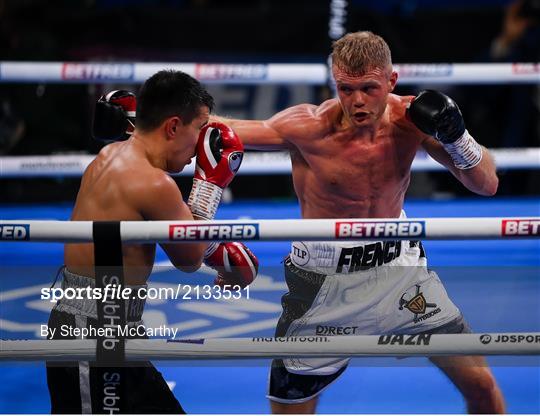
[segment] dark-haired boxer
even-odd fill
[[[212,219],[219,204],[222,189],[232,181],[240,164],[243,153],[242,143],[230,128],[222,124],[208,122],[214,100],[195,79],[179,71],[159,71],[143,84],[137,99],[127,91],[115,91],[101,98],[98,103],[93,127],[94,135],[102,139],[119,140],[127,132],[130,137],[125,140],[105,146],[84,173],[71,218],[75,221],[170,220]],[[47,364],[47,376],[53,413],[102,413],[114,410],[117,376],[112,367],[104,389],[102,380],[96,380],[97,369],[87,361],[68,365]],[[199,269],[202,261],[218,270],[217,284],[246,286],[256,277],[258,261],[243,243],[226,243],[207,243],[160,244],[175,267],[187,273]],[[126,367],[122,389],[127,395],[119,412],[136,414],[147,413],[182,413],[182,408],[160,374],[149,361]],[[49,329],[58,329],[52,339],[63,339],[60,329],[64,325],[68,328],[99,328],[96,299],[60,299],[52,311],[49,320]],[[63,289],[94,287],[94,244],[65,244]],[[156,247],[154,243],[124,244],[122,248],[125,284],[138,296],[138,289],[145,286],[153,266]],[[197,154],[197,169],[188,204],[184,202],[179,189],[169,173],[180,172]],[[136,296],[125,302],[127,326],[140,326],[145,300]],[[130,130],[128,120],[136,102],[136,127]]]
[[[392,95],[398,76],[393,70],[389,47],[382,38],[370,32],[348,33],[333,44],[332,69],[338,97],[316,105],[304,104],[289,108],[264,121],[214,119],[228,124],[236,131],[246,147],[260,149],[288,149],[291,155],[293,183],[300,203],[303,218],[403,218],[403,202],[410,180],[411,165],[417,151],[422,147],[470,190],[481,195],[495,195],[498,184],[494,163],[488,151],[477,143],[467,131],[460,110],[452,99],[437,91],[423,91],[417,97]],[[291,252],[285,263],[285,275],[290,291],[282,298],[283,312],[276,330],[276,336],[329,335],[444,333],[469,332],[468,327],[457,307],[450,300],[436,273],[428,270],[424,251],[418,241],[386,242],[362,241],[360,236],[357,241],[293,242]],[[318,394],[343,372],[348,360],[344,359],[296,359],[274,360],[271,370],[268,394],[275,413],[314,413]],[[504,411],[504,401],[496,382],[483,357],[434,357],[430,360],[444,371],[463,395],[471,413],[499,413]]]

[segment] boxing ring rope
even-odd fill
[[[248,338],[165,340],[125,340],[124,360],[152,360],[262,358],[310,357],[474,355],[540,355],[540,333],[527,333],[386,335],[332,336],[295,336],[283,338],[258,337]],[[492,238],[519,237],[540,238],[540,217],[516,218],[466,218],[388,219],[252,220],[218,221],[120,221],[120,234],[123,242],[151,242],[230,240],[268,240],[393,239]],[[0,345],[0,360],[44,360],[55,361],[96,360],[98,343],[94,340],[1,340]],[[93,241],[93,222],[12,220],[0,222],[0,241],[36,241],[81,242]]]
[[[540,355],[540,333],[492,333],[494,334],[400,335],[321,336],[295,336],[284,338],[268,338],[264,337],[244,338],[177,340],[125,340],[124,360],[152,360],[259,358],[371,356],[491,355]],[[540,217],[509,218],[360,219],[270,220],[198,221],[120,221],[120,234],[122,242],[170,242],[224,240],[273,240],[390,239],[514,238],[521,237],[540,238]],[[1,340],[0,345],[0,360],[43,360],[56,361],[95,360],[98,346],[96,340]],[[88,242],[93,241],[93,221],[34,221],[12,220],[0,222],[0,241]]]
[[[259,337],[247,338],[230,338],[154,340],[126,340],[125,359],[129,361],[150,360],[249,359],[259,358],[330,357],[438,356],[455,355],[540,355],[540,333],[486,333],[484,334],[458,334],[380,335],[330,336],[303,336],[280,338]],[[35,361],[92,361],[96,359],[96,340],[1,340],[0,361],[14,360]]]
[[[12,178],[53,177],[57,176],[68,177],[80,177],[95,157],[94,155],[48,155],[44,156],[8,156],[0,157],[0,178]],[[291,174],[291,163],[289,153],[285,152],[246,152],[238,175],[264,175]],[[540,169],[540,148],[507,148],[505,149],[491,149],[490,151],[494,158],[498,169],[510,170],[519,169]],[[443,171],[447,169],[423,152],[417,154],[412,165],[412,171]],[[194,162],[181,172],[178,176],[192,176],[194,171]]]
[[[208,84],[294,84],[325,85],[329,78],[326,64],[254,64],[160,63],[78,62],[28,62],[0,61],[0,82],[75,83],[97,84],[116,83],[140,83],[159,70],[167,68],[181,70]],[[496,84],[528,83],[540,84],[540,63],[502,63],[460,64],[456,63],[436,64],[395,64],[394,68],[399,74],[399,84],[466,84],[470,83],[481,84],[489,83]],[[51,156],[0,157],[0,178],[29,177],[66,176],[79,177],[93,158],[91,155],[55,155]],[[286,152],[247,152],[239,174],[289,174],[291,170],[290,158]],[[540,148],[521,148],[517,149],[495,149],[491,150],[499,169],[540,169]],[[435,171],[445,169],[427,155],[419,152],[412,165],[412,171]],[[192,175],[194,167],[190,165],[179,175]]]
[[[395,218],[379,219],[368,218],[348,219],[309,219],[263,220],[165,221],[119,221],[122,243],[160,243],[206,241],[288,241],[292,240],[315,241],[342,240],[398,240],[421,239],[426,240],[540,238],[540,217],[472,217],[470,218],[415,218],[399,219]],[[92,242],[94,221],[80,221],[0,220],[0,241],[28,241],[73,243]]]
[[[207,84],[294,84],[325,85],[329,78],[326,64],[245,64],[165,63],[71,62],[28,62],[0,61],[0,82],[75,83],[121,83],[125,84],[140,83],[160,69],[180,69]],[[429,64],[395,64],[394,68],[399,74],[399,83],[403,85],[424,83],[431,84],[501,84],[524,83],[540,84],[540,63]],[[89,155],[56,155],[52,156],[0,157],[0,174],[2,178],[59,176],[80,176],[94,157]],[[291,170],[290,158],[286,152],[247,152],[239,174],[289,174]],[[540,148],[492,149],[498,169],[540,169]],[[427,155],[419,152],[412,165],[412,171],[435,171],[445,169]],[[193,166],[188,166],[180,175],[193,175]]]
[[[274,63],[256,64],[193,63],[87,62],[30,62],[0,61],[0,82],[55,83],[141,83],[156,72],[163,69],[173,69],[183,71],[207,84],[295,84],[324,85],[330,79],[326,63],[304,64],[278,64]],[[540,63],[445,63],[439,64],[428,63],[424,64],[395,64],[394,69],[398,72],[400,85],[424,83],[433,84],[459,84],[540,83]]]

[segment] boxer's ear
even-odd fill
[[[181,128],[182,123],[180,118],[178,116],[174,116],[166,119],[163,123],[163,128],[165,132],[167,140],[172,140],[176,139],[177,135],[177,133]]]

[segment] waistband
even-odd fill
[[[296,276],[303,280],[312,284],[316,284],[320,286],[323,284],[325,279],[326,279],[327,275],[311,271],[305,270],[301,268],[296,266],[292,261],[289,254],[284,260],[284,264],[286,269],[288,270]]]
[[[402,255],[403,251],[414,245],[406,241],[339,240],[314,242],[300,241],[292,241],[290,256],[292,262],[295,266],[305,270],[323,274],[350,273],[364,271],[393,261]],[[400,216],[395,220],[408,218],[405,211],[401,209]]]
[[[69,296],[69,298],[65,296],[58,302],[54,308],[56,311],[69,313],[75,315],[82,315],[93,319],[97,319],[97,304],[98,300],[90,293],[83,291],[80,296]],[[64,268],[63,271],[62,289],[78,289],[95,288],[95,279],[73,273]],[[137,322],[141,321],[145,303],[145,300],[137,297],[133,298],[125,299],[126,319],[127,322]],[[130,288],[134,294],[138,293],[138,289],[147,287],[147,285],[125,285],[124,288]]]
[[[424,257],[423,249],[419,241],[381,241],[315,242],[292,242],[290,257],[292,264],[300,269],[325,275],[336,274],[345,274],[364,271],[393,262],[401,256],[411,247],[420,247],[420,257]]]

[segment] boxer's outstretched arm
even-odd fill
[[[247,149],[262,150],[281,150],[290,149],[291,145],[294,145],[295,138],[305,135],[313,118],[313,114],[316,106],[308,104],[301,104],[284,110],[276,114],[268,120],[248,120],[232,119],[216,116],[210,116],[211,121],[216,121],[221,122],[230,126],[240,138]]]
[[[211,120],[221,122],[228,125],[237,133],[246,149],[257,150],[282,150],[287,149],[286,141],[281,137],[278,132],[274,130],[267,120],[251,120],[229,119],[211,116]]]
[[[455,166],[451,157],[446,151],[440,142],[433,138],[427,137],[422,144],[424,148],[433,159],[440,163],[448,169],[467,189],[480,195],[491,196],[496,193],[498,185],[498,178],[496,174],[496,167],[493,158],[487,149],[482,146],[482,159],[475,167],[468,169],[459,169]]]

